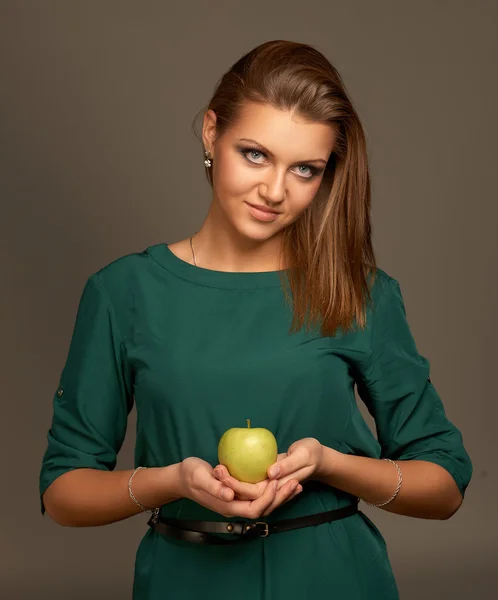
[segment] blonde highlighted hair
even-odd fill
[[[366,302],[371,300],[370,290],[375,278],[376,264],[371,238],[371,188],[365,134],[339,73],[319,51],[307,44],[283,40],[273,40],[259,45],[238,60],[221,78],[207,107],[217,113],[216,136],[221,136],[237,119],[239,112],[247,101],[268,104],[277,109],[291,111],[311,122],[329,123],[337,131],[336,140],[319,189],[311,204],[299,218],[282,232],[282,252],[289,267],[284,283],[288,299],[294,307],[291,331],[319,326],[323,335],[335,335],[338,328],[346,332],[356,325],[364,329],[366,322]],[[206,168],[206,175],[212,187],[211,169]]]

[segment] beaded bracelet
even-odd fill
[[[132,491],[131,487],[131,483],[134,476],[138,470],[142,469],[146,469],[148,467],[140,466],[133,471],[128,481],[128,486],[129,494],[133,501],[140,507],[143,512],[149,512],[155,514],[157,514],[158,508],[154,508],[154,509],[143,506],[135,497]]]
[[[394,461],[388,458],[383,458],[382,460],[388,461],[395,465],[397,469],[398,473],[398,484],[395,492],[391,498],[390,498],[385,502],[377,504],[373,504],[368,502],[364,500],[364,502],[368,505],[375,507],[380,507],[385,505],[391,502],[397,495],[400,489],[402,481],[402,473],[400,468],[398,464]]]

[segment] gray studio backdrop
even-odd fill
[[[121,255],[185,237],[200,225],[211,197],[204,175],[200,146],[190,130],[193,117],[206,104],[218,78],[240,56],[261,42],[278,38],[315,44],[339,69],[366,128],[372,169],[374,242],[379,265],[400,282],[410,323],[420,351],[431,360],[431,375],[450,417],[461,429],[476,470],[462,509],[449,521],[430,521],[398,516],[364,505],[363,509],[384,533],[403,600],[476,598],[486,600],[498,597],[496,566],[498,522],[497,447],[498,408],[497,385],[497,192],[498,89],[496,75],[498,7],[496,2],[319,1],[227,2],[7,1],[0,1],[0,149],[2,293],[1,298],[2,352],[0,597],[9,600],[44,598],[130,598],[136,548],[147,527],[145,514],[101,528],[61,528],[39,512],[38,473],[51,419],[52,398],[65,359],[83,284],[89,275]],[[133,411],[117,468],[132,468],[135,420]]]

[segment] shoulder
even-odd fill
[[[139,298],[154,294],[158,281],[157,274],[158,264],[153,258],[153,252],[162,244],[156,244],[140,250],[119,256],[101,266],[98,270],[91,273],[87,279],[86,287],[95,288],[97,294],[108,300],[115,310],[128,312],[129,307]]]
[[[156,248],[160,247],[163,244],[156,244],[140,250],[119,256],[105,264],[89,276],[92,279],[105,288],[109,293],[118,292],[122,292],[124,288],[137,284],[139,280],[144,278],[153,266],[154,262],[151,258]]]
[[[369,280],[370,289],[371,303],[369,307],[372,312],[381,314],[389,311],[391,307],[403,305],[403,300],[400,285],[397,279],[381,268],[377,267],[375,273],[373,284]]]
[[[399,286],[399,282],[395,278],[380,267],[376,267],[374,280],[371,286],[371,291],[372,297],[379,299],[385,295],[385,294],[389,294],[391,289]]]
[[[154,249],[162,245],[157,244],[127,254],[121,255],[106,263],[88,276],[84,287],[83,296],[88,299],[89,306],[94,307],[102,303],[108,306],[111,313],[116,317],[121,329],[126,331],[126,326],[132,315],[137,313],[136,307],[144,305],[144,299],[157,295],[157,285],[160,280],[157,276],[158,264],[153,257]]]

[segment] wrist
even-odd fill
[[[334,474],[338,468],[343,457],[347,456],[332,448],[322,445],[321,459],[318,465],[314,478],[315,479],[323,483],[332,484]]]
[[[174,464],[160,467],[151,467],[138,471],[132,482],[133,494],[136,498],[136,502],[150,510],[174,501],[180,499],[182,492],[178,464]]]
[[[164,503],[175,501],[184,498],[185,494],[182,472],[182,462],[179,462],[163,467],[164,471],[163,489],[168,497]]]

